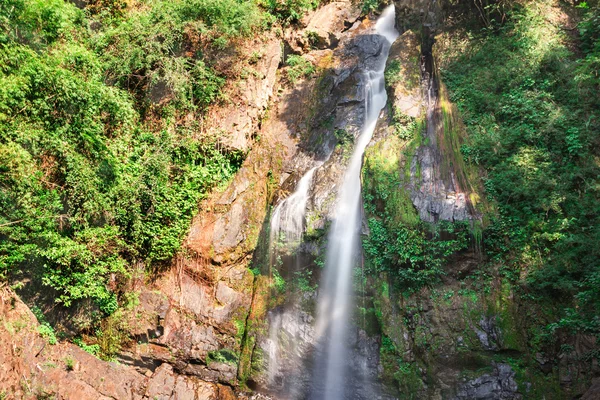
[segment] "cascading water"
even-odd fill
[[[322,164],[318,164],[307,172],[298,182],[295,191],[276,206],[271,217],[269,244],[270,266],[274,271],[280,266],[280,255],[293,252],[301,243],[304,231],[306,207],[315,170]],[[269,316],[269,335],[267,343],[268,357],[268,381],[270,385],[274,385],[280,367],[279,338],[282,322],[282,317],[280,313],[270,311]]]
[[[304,229],[304,219],[309,192],[314,173],[317,167],[312,167],[300,180],[294,193],[281,202],[275,209],[271,218],[270,239],[270,246],[276,245],[279,240],[283,240],[286,244],[293,245],[297,245],[301,240]],[[270,254],[277,253],[272,248]]]
[[[384,70],[390,46],[399,35],[394,27],[395,19],[395,9],[392,5],[385,9],[375,26],[375,33],[385,38],[379,62],[366,73],[366,116],[364,125],[355,147],[339,193],[335,218],[328,237],[326,264],[319,295],[316,332],[320,340],[321,349],[316,356],[312,398],[332,400],[354,397],[344,393],[348,360],[347,335],[349,326],[353,269],[360,258],[359,232],[361,225],[361,213],[360,206],[361,190],[360,175],[363,153],[371,139],[380,113],[387,101],[384,82]]]

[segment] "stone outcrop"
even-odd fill
[[[282,60],[281,45],[280,40],[274,37],[270,37],[266,40],[257,40],[250,45],[254,50],[248,63],[244,68],[248,70],[239,81],[230,83],[230,87],[224,89],[231,97],[225,104],[212,107],[205,118],[204,129],[207,134],[219,137],[223,145],[228,148],[245,152],[251,148],[252,142],[252,137],[256,134],[258,125],[265,115],[275,87],[277,75],[277,71]]]
[[[456,396],[451,400],[502,400],[506,399],[515,400],[521,399],[524,397],[517,392],[518,388],[515,378],[515,373],[509,364],[495,364],[493,372],[489,374],[485,374],[479,377],[464,383],[459,386]]]
[[[581,400],[596,400],[600,399],[600,378],[595,378],[597,379],[594,379],[591,387],[585,392],[581,398]]]
[[[288,30],[287,42],[291,49],[298,53],[306,52],[312,49],[332,49],[338,46],[344,32],[354,25],[358,20],[361,15],[361,10],[357,5],[347,1],[335,1],[325,5],[314,12],[307,15],[301,22],[305,28],[298,30]]]
[[[331,50],[303,49],[318,68],[317,76],[302,80],[291,87],[278,80],[276,70],[282,57],[280,42],[273,37],[261,42],[261,55],[250,66],[257,71],[238,83],[243,89],[233,103],[220,105],[209,111],[205,129],[224,129],[231,133],[223,144],[226,148],[248,151],[245,161],[233,180],[224,190],[216,192],[203,201],[179,256],[173,266],[149,287],[139,284],[140,303],[132,313],[130,333],[141,343],[123,351],[120,357],[122,362],[136,367],[141,371],[168,362],[176,372],[196,377],[204,381],[236,386],[245,367],[241,367],[253,353],[248,331],[253,323],[247,321],[252,306],[258,310],[254,277],[248,268],[268,218],[268,209],[278,187],[293,187],[300,173],[330,156],[336,141],[334,130],[342,129],[357,135],[361,127],[364,102],[360,60],[379,56],[378,42],[356,28],[348,29],[358,19],[358,12],[347,2],[336,2],[314,12],[306,23],[306,28],[331,33],[339,42],[333,55]],[[331,177],[320,176],[315,180],[333,183],[322,191],[319,212],[322,216],[316,225],[323,227],[333,208],[325,200],[335,195],[336,182],[341,176],[343,157],[340,147],[326,169]],[[262,319],[262,311],[253,311],[252,318]],[[233,357],[229,362],[220,362],[223,355]],[[253,137],[260,138],[251,145]]]
[[[169,364],[163,363],[157,368],[146,370],[145,374],[140,373],[136,368],[112,362],[103,361],[87,353],[77,346],[69,343],[61,343],[51,344],[49,337],[42,336],[40,332],[45,332],[27,306],[10,289],[0,288],[0,339],[7,345],[0,346],[0,397],[9,400],[17,399],[50,398],[58,400],[86,399],[151,400],[228,400],[233,398],[233,391],[230,387],[203,381],[193,376],[178,375]]]
[[[306,239],[294,256],[283,254],[283,265],[277,267],[292,285],[296,272],[301,273],[310,268],[314,281],[318,281],[320,269],[315,268],[314,258],[324,253],[324,234],[329,222],[335,217],[335,201],[352,148],[352,140],[359,136],[364,123],[366,84],[365,71],[382,56],[383,39],[371,33],[371,20],[366,19],[338,35],[339,42],[333,52],[311,53],[329,62],[318,77],[317,96],[310,104],[313,113],[297,126],[295,138],[299,142],[298,152],[283,168],[291,173],[282,186],[290,193],[303,173],[317,164],[322,163],[314,174],[307,205],[306,229],[312,236]],[[318,338],[314,329],[316,295],[315,291],[300,292],[292,287],[282,300],[277,297],[278,305],[263,315],[266,321],[257,331],[256,348],[262,356],[255,358],[260,369],[251,375],[250,380],[261,388],[277,396],[304,398],[310,394],[313,370],[312,365]],[[368,399],[379,396],[379,390],[371,384],[376,381],[379,343],[377,338],[366,334],[364,330],[354,326],[348,338],[348,347],[355,349],[349,367],[354,378],[348,384],[353,388],[349,390],[360,398]],[[370,382],[363,380],[365,373],[370,376]],[[295,265],[302,265],[298,271]]]

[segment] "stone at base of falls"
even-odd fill
[[[600,378],[595,378],[597,379],[593,380],[592,386],[588,389],[582,397],[581,400],[596,400],[600,399]]]
[[[524,398],[517,392],[518,388],[515,378],[515,373],[509,364],[495,364],[493,373],[483,375],[467,382],[458,387],[457,394],[452,400],[518,400]]]

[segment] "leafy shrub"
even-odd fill
[[[319,4],[320,0],[259,0],[259,4],[263,6],[268,12],[280,20],[286,23],[296,22],[302,18],[305,12],[316,8]]]
[[[157,2],[147,9],[127,16],[123,21],[111,20],[99,31],[88,31],[84,14],[70,3],[62,1],[12,0],[0,3],[0,237],[0,277],[4,279],[18,269],[26,271],[44,285],[56,290],[56,301],[66,306],[83,299],[92,299],[105,317],[119,308],[119,286],[128,278],[132,265],[142,262],[151,269],[169,261],[178,250],[200,200],[214,187],[228,181],[240,165],[244,155],[239,152],[223,152],[217,148],[218,137],[199,137],[197,125],[175,125],[169,118],[162,121],[164,129],[149,128],[142,119],[132,93],[138,96],[132,76],[139,73],[143,82],[168,80],[182,108],[201,109],[215,101],[224,82],[201,58],[177,56],[184,42],[183,26],[205,11],[204,24],[219,35],[245,35],[255,22],[256,6],[246,2],[196,2],[198,10],[186,10],[182,2]]]
[[[73,343],[80,347],[81,349],[90,354],[95,356],[99,356],[101,352],[100,350],[100,346],[97,344],[89,345],[84,342],[81,338],[75,338],[74,340],[73,338]]]
[[[238,360],[238,355],[231,350],[227,349],[222,349],[217,351],[210,351],[207,356],[207,365],[213,362],[232,364],[237,364]]]
[[[43,323],[38,326],[38,331],[41,336],[46,339],[47,339],[49,344],[54,345],[58,342],[55,333],[54,329],[47,323]]]
[[[394,127],[394,131],[399,138],[403,140],[408,140],[412,139],[415,134],[421,134],[420,130],[422,127],[422,123],[415,118],[405,114],[398,110],[394,110],[394,114],[392,119],[392,123]]]
[[[344,129],[337,129],[333,132],[339,144],[343,145],[349,143],[353,143],[354,141],[354,137],[351,133]]]
[[[368,216],[369,235],[363,238],[363,247],[367,261],[365,269],[371,273],[386,272],[402,290],[417,291],[424,286],[435,284],[444,273],[443,266],[451,255],[468,247],[470,240],[470,227],[468,222],[451,223],[443,221],[436,225],[431,225],[421,222],[407,193],[403,187],[406,178],[402,173],[399,163],[401,158],[411,159],[412,153],[411,146],[404,146],[402,141],[396,136],[390,136],[385,140],[368,149],[363,169],[363,200]],[[412,143],[417,143],[421,133],[417,131]]]
[[[378,10],[381,6],[383,2],[382,0],[363,0],[362,3],[362,13],[365,14]]]
[[[289,55],[286,61],[288,67],[286,70],[287,77],[289,81],[293,84],[299,79],[305,77],[311,76],[315,71],[315,67],[309,60],[302,56],[296,55]]]
[[[74,370],[75,361],[74,360],[71,356],[66,356],[64,360],[65,364],[65,367],[67,371],[71,371]]]

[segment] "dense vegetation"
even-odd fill
[[[443,74],[453,100],[461,109],[469,134],[469,140],[461,149],[469,163],[482,167],[486,172],[484,183],[488,195],[499,208],[483,236],[484,249],[489,258],[527,299],[554,304],[555,314],[537,315],[551,336],[559,327],[574,332],[600,333],[600,321],[597,314],[600,304],[600,195],[598,186],[600,137],[600,81],[598,75],[600,64],[600,10],[585,3],[579,5],[582,22],[572,28],[555,16],[560,12],[549,7],[549,2],[531,2],[507,12],[505,24],[492,24],[483,30],[471,32],[465,43],[453,43],[455,49],[464,49],[446,62]],[[563,4],[567,13],[574,9]]]
[[[395,126],[395,134],[367,150],[363,170],[363,196],[365,208],[369,216],[368,223],[369,235],[362,238],[366,261],[365,269],[369,274],[378,275],[384,271],[400,290],[408,292],[416,292],[425,286],[437,283],[444,272],[444,265],[454,253],[466,249],[469,245],[471,227],[467,221],[455,222],[442,221],[437,224],[431,224],[421,221],[413,205],[407,188],[411,183],[410,160],[415,150],[421,142],[423,121],[408,121],[402,130]],[[400,169],[402,161],[405,169]]]
[[[213,187],[225,184],[240,165],[245,154],[221,148],[218,137],[209,137],[200,129],[205,107],[223,98],[222,89],[230,75],[216,67],[220,58],[250,34],[269,29],[273,24],[294,22],[305,11],[317,5],[315,1],[191,0],[89,1],[83,10],[64,0],[9,0],[0,2],[0,279],[25,277],[54,290],[56,301],[68,307],[80,299],[91,299],[105,316],[112,313],[119,305],[120,290],[134,271],[153,271],[170,261],[177,251],[201,200]]]

